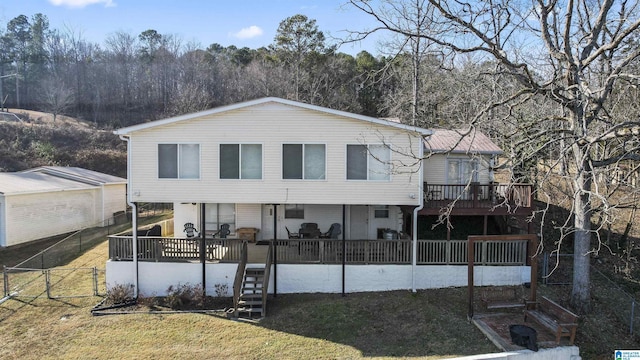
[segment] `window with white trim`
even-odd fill
[[[347,145],[347,180],[361,180],[384,181],[390,180],[391,170],[391,152],[388,146],[382,145],[366,144],[368,145]]]
[[[326,146],[323,144],[283,144],[282,150],[282,179],[324,180],[326,177]]]
[[[219,165],[220,179],[262,179],[262,144],[220,144],[220,160]]]
[[[478,181],[478,161],[474,159],[460,158],[448,158],[447,161],[447,184],[465,184]]]
[[[158,144],[158,177],[161,179],[200,179],[200,153],[199,144]]]

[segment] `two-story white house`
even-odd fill
[[[130,237],[111,238],[107,278],[108,284],[131,283],[144,294],[161,293],[170,285],[180,283],[201,283],[210,293],[216,283],[233,286],[242,258],[241,240],[247,228],[253,230],[250,239],[269,246],[252,244],[248,251],[260,254],[258,260],[250,254],[246,263],[274,264],[271,274],[267,272],[265,285],[272,284],[268,292],[338,292],[425,288],[466,284],[465,267],[436,270],[420,265],[453,264],[452,260],[427,258],[421,255],[428,246],[418,242],[417,230],[418,214],[425,209],[425,178],[431,175],[424,159],[433,131],[403,124],[278,98],[264,98],[133,126],[114,131],[128,144],[128,200],[134,206],[139,202],[174,203],[174,237],[134,239]],[[524,263],[512,273],[485,279],[496,283],[523,283],[528,275]],[[468,189],[456,192],[459,201],[489,200],[489,191],[480,197]],[[194,224],[196,237],[186,239],[185,224]],[[445,188],[439,188],[442,201],[456,198],[452,193],[444,197]],[[490,159],[500,149],[494,149],[484,156]],[[220,228],[229,229],[220,240]],[[468,184],[458,178],[455,186]],[[447,166],[453,167],[454,158],[449,158]],[[489,176],[486,169],[476,173]]]

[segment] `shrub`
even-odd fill
[[[204,291],[201,285],[192,285],[187,283],[182,285],[179,284],[176,286],[171,285],[167,290],[167,295],[165,299],[166,305],[174,309],[179,309],[194,306],[199,307],[204,305],[205,296],[204,295]]]
[[[227,297],[228,295],[228,285],[226,284],[215,284],[214,287],[215,292],[217,297]]]
[[[120,304],[130,302],[134,300],[134,288],[133,284],[116,284],[116,285],[107,290],[106,300],[112,304]]]

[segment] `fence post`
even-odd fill
[[[47,297],[48,299],[52,299],[50,289],[50,269],[46,269],[48,270],[44,270],[45,276],[45,281]]]
[[[8,275],[6,265],[3,265],[3,293],[4,293],[3,297],[9,296],[8,295],[9,291],[8,290]]]
[[[93,278],[94,296],[98,296],[98,274],[97,267],[93,267]]]
[[[631,309],[630,324],[630,335],[633,335],[633,329],[634,317],[635,303],[635,299],[632,299]]]

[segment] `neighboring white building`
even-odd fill
[[[0,246],[5,247],[45,238],[89,227],[102,226],[116,213],[126,210],[126,179],[76,167],[41,167],[20,172],[10,173],[0,173]]]

